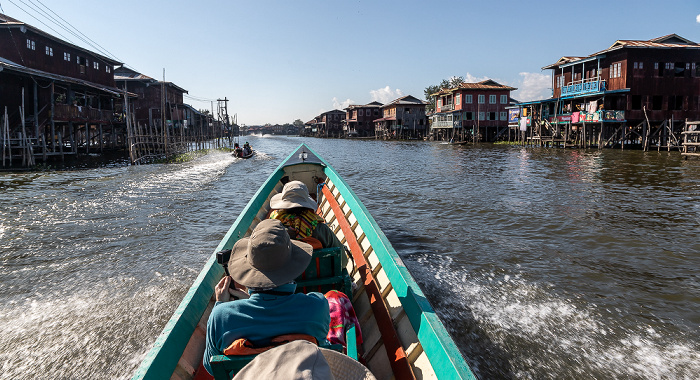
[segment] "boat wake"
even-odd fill
[[[458,270],[450,258],[423,257],[413,259],[416,265],[409,265],[412,272],[421,272],[414,277],[422,279],[421,285],[476,374],[484,378],[696,378],[700,373],[700,352],[693,342],[685,339],[682,334],[663,335],[619,310],[598,310],[595,305],[575,306],[581,301],[562,298],[552,286],[527,282],[525,274],[488,273],[479,275]]]

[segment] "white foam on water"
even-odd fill
[[[521,273],[509,274],[491,273],[480,275],[455,271],[449,258],[418,259],[421,274],[417,277],[426,278],[431,271],[433,280],[428,288],[436,287],[451,292],[438,302],[438,309],[449,319],[461,320],[467,312],[487,337],[480,338],[489,340],[507,354],[512,373],[518,378],[568,378],[585,376],[595,378],[674,378],[689,379],[700,378],[700,351],[692,340],[682,340],[682,334],[664,335],[650,326],[642,319],[638,320],[624,312],[611,313],[581,301],[562,298],[551,285],[528,282]],[[485,366],[489,363],[476,363]]]
[[[95,279],[94,283],[86,283],[83,292],[65,296],[56,294],[31,294],[26,299],[0,306],[0,365],[1,378],[38,378],[75,379],[92,378],[129,379],[179,302],[181,284],[175,277],[159,278],[146,285],[134,294],[132,286],[139,286],[137,279],[123,278],[102,281]],[[171,304],[165,312],[164,305]]]

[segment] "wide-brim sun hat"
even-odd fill
[[[282,192],[273,196],[270,201],[270,207],[273,209],[288,209],[300,207],[308,208],[315,211],[317,207],[316,201],[310,198],[307,186],[302,181],[291,181],[284,185]]]
[[[249,238],[243,238],[234,244],[228,266],[229,273],[233,280],[247,287],[260,288],[273,288],[291,282],[304,272],[311,260],[313,249],[311,245],[300,241],[291,240],[284,225],[277,219],[267,219],[260,222],[255,228]]]
[[[323,348],[319,348],[330,368],[334,378],[334,380],[377,380],[374,376],[364,365],[344,354],[333,350]]]
[[[267,351],[259,355],[236,374],[233,380],[257,380],[262,379],[295,380],[376,380],[369,370],[360,363],[341,353],[319,347],[314,344],[304,340],[297,340]]]

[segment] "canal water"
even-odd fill
[[[129,379],[204,264],[237,215],[274,168],[303,141],[332,164],[366,205],[429,299],[477,376],[482,379],[700,379],[700,160],[682,160],[677,152],[549,150],[506,146],[455,146],[432,142],[384,142],[264,136],[247,138],[259,154],[251,160],[237,160],[224,153],[211,154],[185,164],[107,167],[53,172],[0,174],[0,378]]]

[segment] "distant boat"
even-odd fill
[[[317,258],[297,281],[297,291],[316,291],[322,286],[345,291],[351,300],[360,323],[363,340],[362,344],[356,344],[352,328],[347,337],[347,349],[339,348],[355,360],[360,356],[377,379],[476,379],[439,318],[394,249],[369,212],[336,171],[305,144],[301,144],[270,176],[245,207],[217,247],[216,252],[231,249],[238,240],[250,235],[257,224],[269,214],[271,196],[281,192],[285,182],[293,180],[304,181],[318,205],[317,211],[349,250],[352,258],[346,267],[341,266],[340,255],[344,252],[337,248],[315,250],[313,257]],[[214,287],[225,274],[214,253],[210,257],[204,267],[134,375],[132,380],[176,379],[189,380],[211,379],[202,366],[207,321],[214,304]],[[253,358],[220,355],[209,359],[215,372],[215,379],[227,379],[230,371],[240,367],[217,369],[214,365],[228,365]],[[328,254],[331,249],[336,253],[332,256]],[[330,270],[331,275],[322,275]]]
[[[241,152],[234,152],[232,155],[235,157],[245,159],[251,158],[254,154],[255,156],[255,151],[253,150],[252,149],[250,153],[251,154],[245,155]]]

